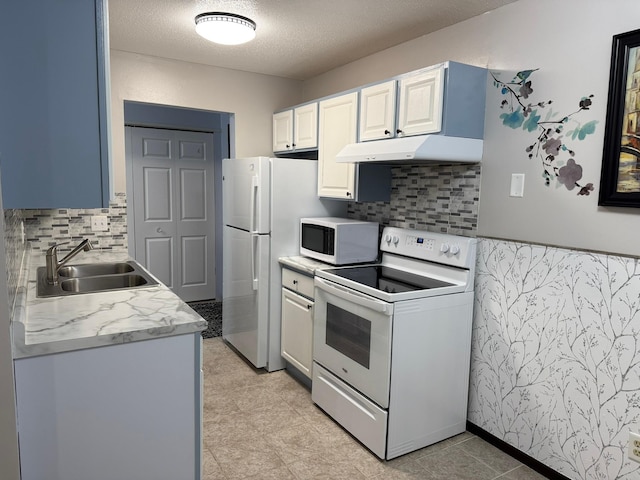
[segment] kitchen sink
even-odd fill
[[[58,272],[59,277],[68,277],[72,278],[87,277],[115,274],[121,274],[135,271],[134,268],[129,262],[119,262],[117,263],[83,264],[83,265],[66,266],[59,269]]]
[[[157,281],[138,265],[131,261],[129,262],[103,263],[72,265],[60,268],[58,272],[59,282],[53,285],[49,284],[46,279],[46,267],[38,267],[37,272],[37,297],[46,297],[63,296],[139,288],[157,285]]]
[[[86,293],[109,290],[128,288],[147,285],[147,280],[140,275],[132,274],[122,274],[120,275],[108,275],[91,277],[77,278],[61,281],[60,286],[63,291],[77,293]]]

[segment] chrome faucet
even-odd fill
[[[64,245],[71,242],[65,242],[57,244],[49,248],[46,253],[46,275],[47,283],[53,285],[58,284],[58,270],[81,251],[88,251],[94,248],[88,239],[85,239],[72,250],[59,262],[57,259],[57,249],[60,245]]]

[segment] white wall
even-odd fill
[[[127,100],[231,113],[235,113],[235,153],[237,157],[261,155],[272,155],[272,113],[276,110],[300,102],[301,82],[282,78],[153,57],[111,50],[111,104],[112,152],[114,192],[125,192],[124,100]]]
[[[535,101],[554,100],[553,111],[565,114],[575,111],[581,96],[595,94],[592,108],[580,114],[582,120],[597,120],[596,132],[583,141],[574,143],[577,161],[583,166],[583,183],[594,183],[595,189],[588,197],[576,195],[577,190],[544,186],[540,162],[528,159],[525,149],[532,141],[531,134],[503,126],[499,119],[501,100],[493,88],[489,88],[478,229],[479,235],[640,256],[640,224],[637,209],[603,208],[596,206],[599,188],[612,35],[640,28],[640,3],[635,0],[521,0],[504,7],[434,33],[375,54],[304,82],[303,100],[313,99],[446,60],[453,60],[499,70],[516,71],[539,67],[532,77]],[[511,173],[525,173],[525,196],[521,199],[508,197]]]

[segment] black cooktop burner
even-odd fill
[[[359,266],[357,267],[348,267],[326,270],[327,272],[376,289],[389,293],[397,293],[438,288],[454,285],[453,284],[435,279],[414,274],[384,266]]]

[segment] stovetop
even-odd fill
[[[388,302],[394,302],[471,291],[473,290],[475,264],[476,242],[474,238],[390,227],[384,227],[380,247],[382,254],[382,261],[377,264],[347,266],[317,270],[316,276],[321,282],[328,280],[342,286]]]
[[[348,267],[324,270],[329,273],[387,293],[396,293],[425,290],[450,286],[454,284],[425,276],[413,274],[402,270],[380,265],[366,265],[368,266]]]

